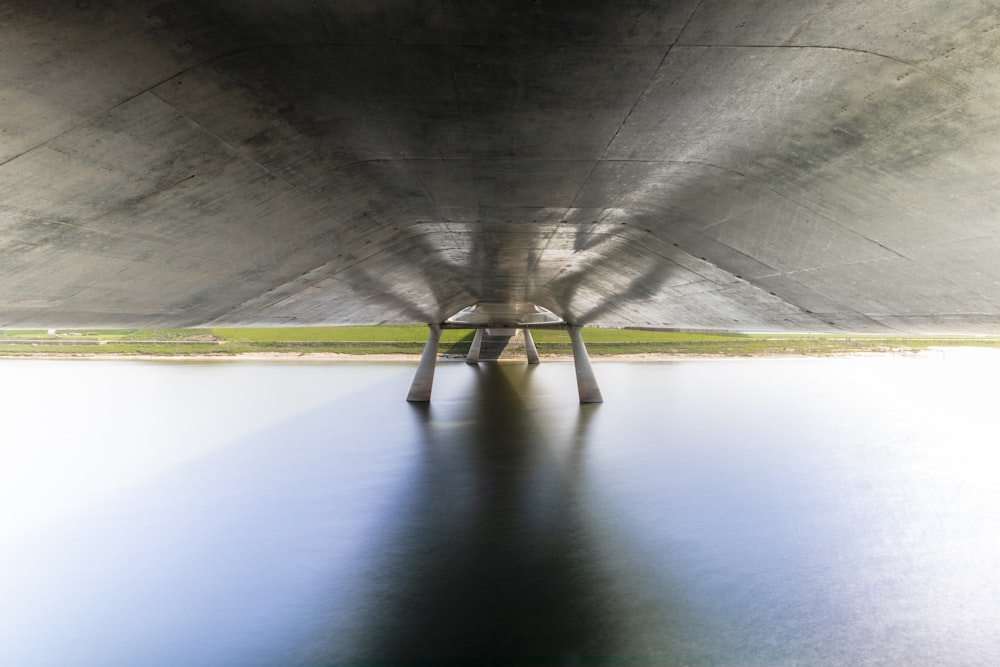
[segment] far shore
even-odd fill
[[[413,325],[257,328],[0,330],[0,357],[26,359],[90,359],[203,362],[213,361],[258,361],[336,363],[415,363],[420,358],[427,335],[425,326]],[[813,358],[889,355],[918,356],[939,346],[1000,347],[1000,337],[936,336],[882,336],[855,334],[833,335],[613,329],[595,327],[587,329],[584,336],[590,357],[597,363],[616,361],[639,363],[690,360]],[[547,362],[572,361],[572,346],[565,331],[540,329],[532,335],[538,351]],[[438,359],[463,361],[473,339],[470,331],[449,329],[442,331],[438,353]],[[507,347],[501,362],[527,361],[519,340]]]
[[[420,354],[351,354],[320,352],[248,352],[232,354],[196,354],[186,355],[71,353],[64,354],[50,353],[12,355],[1,355],[0,359],[23,360],[99,360],[122,361],[211,362],[253,361],[284,362],[362,363],[417,362],[420,358]],[[695,354],[659,353],[615,354],[606,355],[590,354],[591,361],[597,363],[605,361],[660,362],[691,360],[705,361],[710,360],[784,359],[869,357],[876,356],[922,356],[940,352],[940,347],[919,350],[887,349],[824,354],[806,354],[779,351],[771,352],[758,351],[752,354]],[[540,359],[545,362],[573,362],[573,355],[549,355],[541,354]],[[442,355],[438,356],[438,362],[464,362],[465,355]],[[526,359],[504,358],[499,363],[525,363]]]

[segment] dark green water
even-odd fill
[[[404,402],[413,364],[53,362],[4,361],[0,462],[0,665],[35,667],[423,665],[965,665],[1000,663],[1000,484],[1000,424],[993,391],[1000,355],[975,350],[926,357],[595,364],[607,403],[582,407],[576,403],[572,364],[440,366],[430,407]]]

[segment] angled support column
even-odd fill
[[[524,341],[528,364],[539,364],[540,362],[539,356],[529,329],[525,328],[523,331],[524,335]]]
[[[480,357],[480,353],[483,335],[483,328],[477,328],[466,359],[466,364],[478,364]]]
[[[419,364],[406,400],[410,402],[426,402],[430,400],[437,357],[437,353],[441,332],[440,326],[436,324],[429,324],[429,334]]]
[[[600,403],[604,401],[597,383],[581,334],[581,326],[575,325],[567,325],[568,330],[572,345],[580,403]]]

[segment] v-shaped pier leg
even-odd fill
[[[568,325],[568,330],[572,345],[580,403],[600,403],[604,401],[595,376],[581,334],[581,327],[577,325]]]
[[[438,347],[441,334],[440,326],[436,324],[430,324],[428,338],[426,343],[406,400],[410,402],[428,402],[431,397],[434,373],[436,365]]]
[[[539,356],[529,329],[525,328],[523,331],[524,335],[524,343],[528,364],[539,364],[540,362]]]
[[[479,327],[476,331],[466,359],[466,364],[477,364],[480,359],[480,354],[483,335],[483,329]]]

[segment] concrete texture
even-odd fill
[[[889,4],[803,0],[562,1],[396,0],[113,1],[11,0],[0,6],[0,327],[352,324],[394,322],[436,323],[475,303],[536,304],[575,324],[668,326],[747,330],[1000,332],[1000,15],[989,1],[903,0]]]

